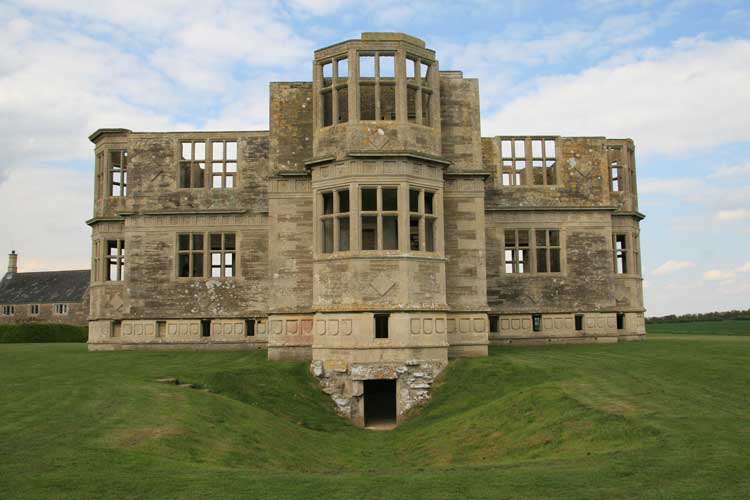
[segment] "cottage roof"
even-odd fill
[[[90,270],[71,270],[65,271],[10,273],[6,274],[0,282],[0,304],[24,304],[47,303],[81,302],[87,290],[90,280]]]

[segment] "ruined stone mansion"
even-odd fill
[[[90,291],[89,350],[148,349],[267,349],[269,360],[311,360],[311,370],[342,413],[361,426],[381,418],[401,419],[407,410],[428,397],[431,385],[451,357],[487,355],[488,345],[611,342],[644,338],[639,232],[634,145],[630,139],[544,135],[480,136],[479,82],[456,71],[440,71],[436,54],[419,39],[399,33],[363,33],[361,37],[316,50],[312,64],[312,81],[270,83],[270,130],[215,132],[136,132],[125,129],[99,129],[89,137],[95,145],[95,203],[92,230],[92,271]],[[545,133],[544,116],[537,127]]]

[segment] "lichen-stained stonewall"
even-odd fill
[[[486,356],[488,345],[635,341],[644,337],[642,287],[634,146],[630,139],[518,135],[481,138],[478,82],[457,71],[440,71],[435,53],[420,40],[400,33],[363,33],[361,39],[346,41],[315,51],[311,81],[270,84],[270,131],[139,133],[124,129],[100,129],[90,136],[96,147],[96,197],[92,229],[92,270],[89,349],[94,350],[141,349],[267,349],[270,360],[311,359],[311,369],[340,412],[360,426],[381,417],[376,410],[395,397],[395,420],[429,396],[431,385],[452,356]]]

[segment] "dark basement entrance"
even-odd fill
[[[364,380],[364,389],[365,426],[377,428],[381,427],[390,428],[396,425],[396,379],[390,380]]]

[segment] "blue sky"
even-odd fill
[[[92,212],[93,153],[86,136],[99,127],[122,127],[138,130],[240,130],[267,129],[269,80],[310,80],[312,50],[369,31],[401,31],[423,38],[437,53],[441,69],[457,69],[480,80],[483,135],[520,134],[599,135],[635,139],[641,210],[649,216],[642,225],[642,250],[648,315],[750,308],[750,1],[618,0],[475,2],[304,0],[269,2],[131,0],[127,2],[35,0],[0,4],[0,216],[0,251],[19,250],[22,271],[89,267],[89,231],[82,223]]]

